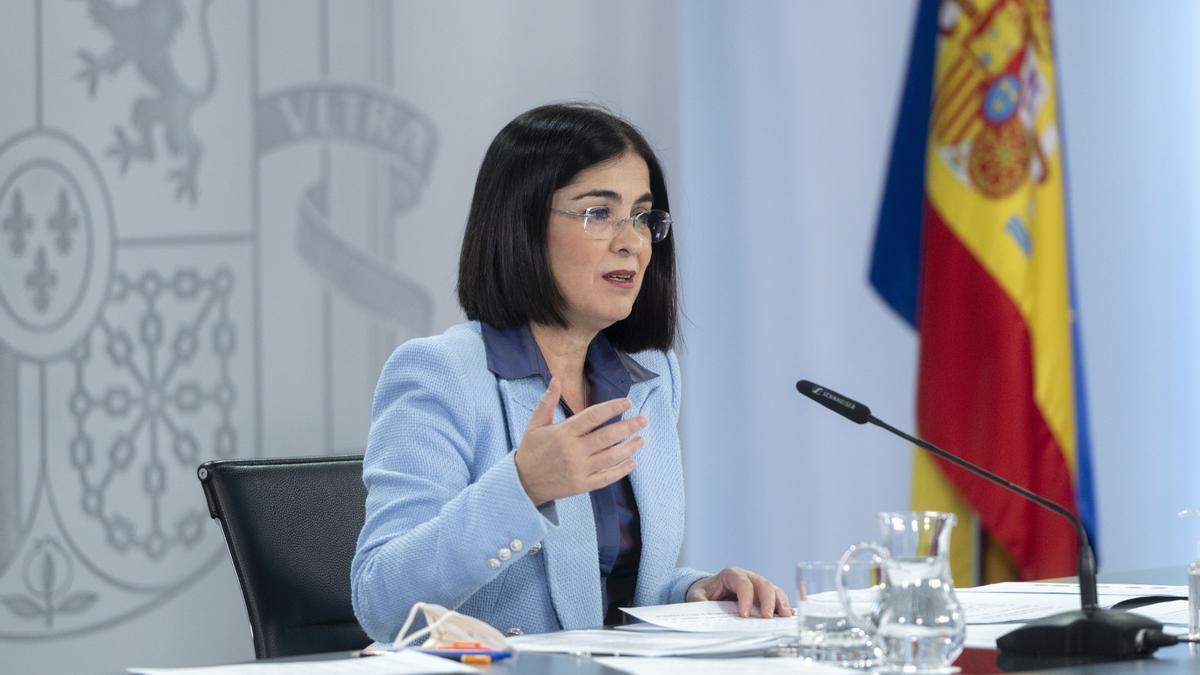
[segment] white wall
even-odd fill
[[[1102,570],[1116,571],[1176,565],[1195,556],[1200,522],[1177,519],[1178,510],[1200,506],[1200,455],[1197,451],[1198,367],[1200,360],[1200,188],[1200,7],[1188,0],[1149,3],[1064,1],[1056,4],[1069,182],[1078,269],[1085,358],[1091,402]]]
[[[910,3],[709,3],[684,14],[682,127],[684,140],[682,244],[687,347],[684,353],[684,430],[689,498],[688,562],[710,570],[734,563],[759,570],[790,589],[796,560],[835,558],[851,542],[875,537],[874,512],[908,505],[910,452],[907,445],[871,429],[856,427],[801,398],[793,384],[804,377],[860,398],[884,419],[911,419],[916,341],[911,331],[877,299],[867,282],[867,270],[896,106],[904,77],[913,11]]]

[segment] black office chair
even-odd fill
[[[365,514],[366,490],[362,483],[362,456],[212,461],[199,466],[198,472],[212,518],[220,520],[245,599],[257,659],[363,648],[371,642],[356,620],[351,603],[350,567]]]

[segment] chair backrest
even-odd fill
[[[257,659],[362,648],[371,642],[356,620],[351,602],[350,567],[365,514],[366,491],[362,481],[362,456],[339,456],[335,457],[214,461],[200,465],[198,472],[212,517],[220,521],[245,599]]]

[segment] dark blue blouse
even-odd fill
[[[602,599],[606,624],[623,623],[623,616],[618,607],[632,605],[641,550],[640,519],[630,480],[626,478],[590,493],[597,537]],[[499,377],[509,379],[539,376],[548,387],[551,375],[548,366],[527,325],[506,329],[498,329],[482,322],[482,335],[486,349],[489,370]],[[612,346],[603,333],[599,333],[589,346],[585,362],[585,374],[591,387],[589,405],[627,396],[632,385],[658,376]],[[559,401],[568,417],[573,413],[564,401]]]

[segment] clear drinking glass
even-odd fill
[[[797,600],[796,605],[798,632],[797,649],[801,658],[853,668],[865,669],[876,665],[882,653],[870,634],[849,620],[838,594],[836,581],[839,565],[837,561],[798,562],[796,570]],[[843,582],[847,588],[856,611],[870,614],[876,610],[883,570],[878,562],[857,561],[848,563]]]

